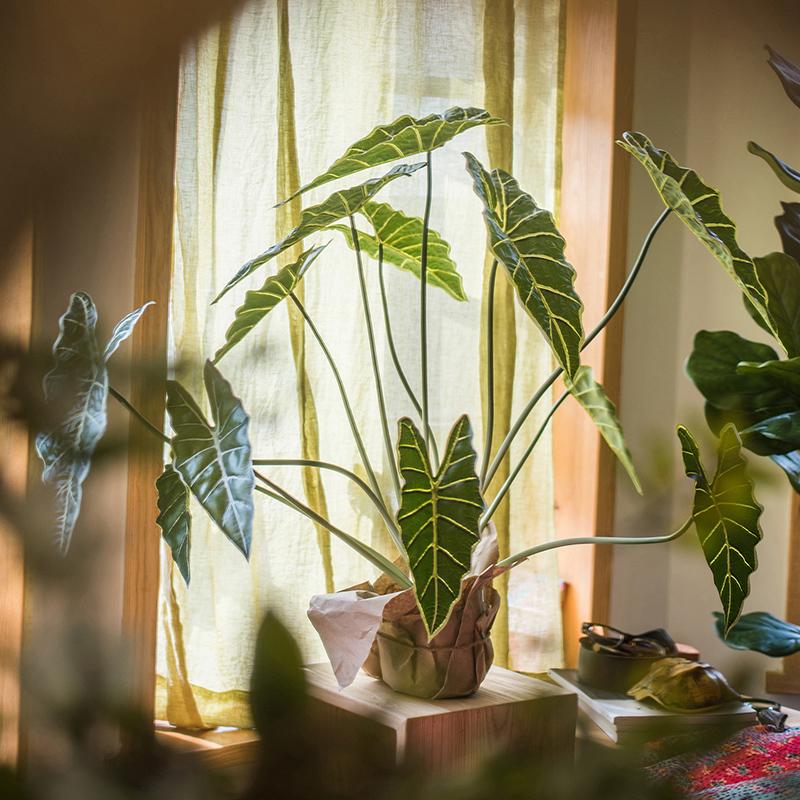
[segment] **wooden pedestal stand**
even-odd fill
[[[350,687],[340,691],[329,664],[316,664],[306,668],[310,694],[322,715],[328,716],[334,728],[357,724],[374,726],[375,737],[387,759],[416,764],[432,774],[474,766],[498,751],[510,747],[534,760],[571,758],[574,752],[577,703],[575,695],[551,684],[493,666],[479,691],[469,698],[444,700],[425,700],[396,693],[379,681],[361,673]]]

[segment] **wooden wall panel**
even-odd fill
[[[22,547],[18,534],[6,526],[0,517],[0,763],[15,764],[20,752],[20,672],[23,626],[24,594],[24,564]],[[9,251],[0,254],[0,294],[4,301],[4,309],[0,317],[0,340],[28,349],[31,335],[33,302],[33,242],[32,225],[24,225]],[[14,498],[23,498],[26,492],[29,462],[29,438],[27,432],[0,417],[0,438],[4,455],[0,462],[0,480],[4,489]]]
[[[585,304],[584,324],[588,330],[599,320],[622,284],[626,270],[629,159],[614,143],[619,134],[631,127],[634,43],[634,3],[630,0],[567,0],[563,98],[562,177],[560,228],[567,242],[567,256],[578,272],[577,288]],[[571,399],[554,419],[554,461],[557,536],[610,535],[614,517],[614,459],[584,411]],[[564,605],[565,656],[568,664],[575,664],[580,622],[608,620],[612,554],[607,547],[577,547],[558,550],[560,575],[568,584]],[[620,314],[584,353],[584,357],[615,403],[619,397],[622,322]]]
[[[178,73],[178,59],[157,83],[151,84],[143,101],[140,121],[141,129],[140,172],[136,264],[134,280],[134,307],[153,299],[156,303],[141,319],[132,338],[132,358],[131,401],[153,424],[160,425],[165,413],[165,386],[167,362],[167,327],[171,270]],[[155,482],[164,467],[163,444],[132,417],[130,422],[123,611],[123,635],[135,658],[134,673],[137,682],[135,699],[143,709],[152,714],[154,702],[160,532],[156,524]]]

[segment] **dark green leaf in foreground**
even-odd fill
[[[580,365],[580,352],[584,337],[582,322],[583,305],[574,288],[575,270],[566,260],[564,255],[565,241],[556,228],[551,214],[538,206],[530,195],[521,190],[516,180],[506,172],[496,169],[489,174],[472,154],[465,153],[468,171],[473,179],[474,189],[484,206],[484,216],[492,252],[508,271],[523,306],[545,335],[558,362],[568,376],[574,377]]]
[[[770,385],[777,392],[783,392],[785,396],[793,396],[800,399],[800,356],[796,358],[767,360],[762,362],[740,362],[737,366],[736,371],[737,375]]]
[[[452,107],[441,113],[419,118],[404,115],[388,124],[378,126],[370,133],[350,146],[342,156],[331,164],[325,172],[304,186],[284,202],[302,193],[336,179],[402,158],[434,150],[442,146],[459,134],[476,126],[503,124],[503,120],[493,117],[484,109]]]
[[[321,203],[304,209],[301,215],[300,222],[288,235],[259,255],[244,264],[213,301],[215,303],[234,286],[273,258],[311,234],[329,227],[339,220],[357,212],[363,204],[375,195],[387,184],[399,177],[408,176],[425,166],[424,162],[410,165],[402,164],[395,167],[383,176],[371,179],[359,185],[336,192]]]
[[[773,324],[779,335],[779,340],[784,346],[789,357],[800,355],[800,265],[792,256],[779,252],[774,252],[762,257],[755,257],[754,262],[758,277],[767,297],[767,307]],[[745,295],[743,295],[745,306],[751,316],[762,328],[771,333],[759,312],[754,308]]]
[[[304,251],[296,262],[285,266],[274,275],[268,277],[260,288],[246,292],[243,304],[236,310],[234,320],[226,332],[224,345],[217,350],[213,363],[218,363],[221,358],[240,341],[268,314],[294,290],[310,266],[327,244]]]
[[[362,206],[359,213],[366,217],[373,226],[374,233],[358,232],[360,248],[374,259],[378,258],[379,245],[382,244],[384,261],[419,277],[421,273],[421,259],[423,222],[420,218],[409,216],[385,203],[370,201]],[[460,276],[450,255],[450,246],[435,230],[428,230],[427,271],[427,284],[441,288],[457,300],[463,301],[467,299]],[[335,229],[343,233],[349,246],[353,247],[350,225],[335,225]]]
[[[189,492],[178,472],[169,463],[156,481],[158,516],[156,521],[162,531],[163,538],[170,548],[173,559],[187,584],[190,580],[190,552],[191,518],[189,510]]]
[[[734,649],[760,652],[772,657],[786,657],[800,651],[800,627],[780,619],[766,612],[754,612],[743,615],[725,637],[724,632],[724,618],[720,612],[714,612],[715,622],[718,634],[728,646]]]
[[[627,472],[637,492],[642,493],[641,485],[630,455],[614,405],[607,396],[603,388],[594,378],[590,366],[580,366],[573,380],[566,380],[570,392],[587,412],[597,427],[601,435]]]
[[[644,166],[663,200],[725,268],[736,281],[774,336],[779,338],[767,309],[767,296],[758,279],[753,261],[737,244],[735,224],[723,213],[718,192],[704,183],[694,171],[677,163],[669,153],[654,146],[646,135],[636,132],[626,132],[618,143]]]
[[[757,144],[756,142],[750,141],[747,146],[748,151],[752,154],[762,159],[768,165],[775,175],[784,186],[797,193],[800,193],[800,173],[769,151]]]
[[[252,541],[254,480],[248,430],[249,418],[238,398],[233,395],[230,385],[208,360],[204,369],[204,381],[214,425],[209,424],[196,402],[181,384],[171,380],[167,384],[167,409],[174,432],[172,447],[174,455],[173,464],[190,490],[220,529],[247,558]]]
[[[749,593],[749,576],[757,569],[756,546],[762,537],[759,520],[763,509],[754,497],[752,481],[747,472],[738,434],[731,424],[722,429],[719,441],[717,470],[713,478],[709,478],[701,462],[697,445],[689,431],[684,426],[678,426],[678,436],[681,442],[685,473],[696,482],[692,515],[703,552],[711,570],[723,607],[723,636],[727,634],[739,619],[744,601]]]
[[[800,67],[789,61],[783,57],[774,49],[767,45],[769,56],[768,62],[779,78],[787,95],[796,106],[800,107]]]
[[[455,424],[449,435],[443,460],[437,474],[433,475],[425,441],[411,420],[403,417],[399,422],[398,459],[403,482],[400,507],[397,516],[414,583],[418,606],[430,638],[436,635],[447,622],[451,611],[460,594],[462,578],[469,572],[472,551],[479,538],[479,518],[484,508],[475,467],[477,455],[472,446],[472,429],[468,418],[465,414]]]
[[[97,312],[91,297],[82,291],[72,295],[68,309],[59,320],[59,334],[53,349],[55,364],[44,380],[45,399],[60,410],[61,422],[52,430],[37,434],[35,442],[36,450],[44,465],[42,480],[53,485],[56,491],[56,513],[55,536],[59,549],[66,554],[80,510],[83,484],[90,470],[92,456],[106,429],[108,384],[107,361],[130,334],[149,303],[129,314],[118,323],[102,353],[96,335]]]

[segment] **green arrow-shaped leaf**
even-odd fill
[[[399,420],[398,457],[403,483],[400,506],[397,516],[414,583],[418,606],[430,638],[436,635],[447,622],[453,606],[459,597],[462,579],[469,570],[472,549],[479,540],[479,518],[484,508],[475,467],[477,456],[471,444],[472,430],[468,417],[464,415],[455,424],[449,435],[445,453],[439,471],[434,476],[425,441],[410,418]]]
[[[383,176],[371,179],[359,185],[334,193],[323,202],[303,210],[299,223],[288,235],[259,255],[244,264],[213,301],[215,303],[240,281],[281,253],[314,232],[326,229],[339,220],[357,212],[363,204],[375,195],[387,184],[399,177],[408,176],[425,166],[424,162],[409,165],[403,164],[395,167]]]
[[[162,531],[163,538],[170,548],[174,560],[187,584],[190,580],[190,548],[191,518],[189,510],[189,492],[180,475],[171,464],[167,464],[156,482],[158,515],[156,521]]]
[[[753,141],[749,141],[747,147],[748,151],[752,154],[762,159],[771,169],[780,182],[789,189],[800,194],[800,173],[769,151],[759,145]]]
[[[718,448],[718,465],[713,479],[709,479],[700,460],[698,447],[689,430],[679,425],[677,431],[681,443],[685,472],[696,483],[692,515],[701,546],[712,573],[723,607],[724,620],[723,633],[727,634],[739,619],[744,601],[749,592],[749,576],[757,569],[756,546],[763,536],[758,522],[763,509],[754,496],[752,482],[747,472],[745,460],[742,456],[739,437],[733,425],[728,425],[721,432]]]
[[[754,612],[743,615],[728,633],[724,636],[724,616],[719,612],[714,612],[715,622],[718,634],[728,646],[734,649],[760,652],[772,657],[786,657],[800,651],[800,627],[780,619],[766,612]]]
[[[364,204],[359,212],[369,220],[373,227],[374,234],[358,231],[359,245],[372,259],[377,259],[379,247],[382,243],[384,261],[419,277],[421,273],[421,259],[423,222],[420,218],[409,216],[385,203],[371,201]],[[440,287],[457,300],[463,301],[467,299],[460,276],[450,255],[450,245],[435,231],[428,229],[427,284]],[[335,229],[343,233],[349,246],[353,247],[350,225],[335,225]]]
[[[558,362],[569,376],[574,377],[580,364],[580,352],[583,342],[582,312],[583,305],[574,288],[575,270],[564,257],[565,241],[556,228],[551,213],[537,206],[532,197],[520,189],[516,180],[506,172],[496,169],[489,174],[472,154],[465,153],[468,171],[473,178],[474,190],[483,203],[485,220],[492,252],[508,271],[523,306],[545,335]]]
[[[213,363],[218,363],[221,358],[240,341],[268,314],[294,290],[310,266],[327,244],[304,252],[297,261],[284,267],[277,273],[267,278],[263,285],[257,290],[247,291],[243,304],[236,310],[234,320],[226,332],[224,345],[217,350]]]
[[[713,254],[735,280],[764,321],[767,328],[778,339],[778,333],[769,316],[766,293],[758,278],[752,259],[737,245],[735,224],[722,211],[719,193],[704,183],[694,171],[677,163],[669,153],[654,146],[646,135],[636,132],[626,132],[618,143],[644,166],[663,200],[707,249]]]
[[[83,484],[90,470],[92,456],[106,429],[108,384],[107,362],[123,340],[128,337],[149,303],[129,314],[116,325],[109,341],[101,353],[96,334],[97,312],[91,297],[82,291],[72,295],[68,309],[59,320],[59,334],[53,349],[55,364],[44,380],[44,391],[46,399],[64,409],[62,421],[51,431],[39,433],[35,441],[36,450],[44,465],[42,480],[55,486],[57,511],[55,537],[61,551],[66,554],[80,510]]]
[[[566,380],[570,392],[587,412],[597,427],[601,435],[627,472],[638,493],[642,494],[642,488],[629,451],[627,447],[615,407],[606,394],[603,388],[594,378],[590,366],[581,366],[572,380]]]
[[[248,430],[249,418],[238,398],[233,395],[230,385],[208,360],[204,369],[204,380],[214,426],[209,424],[192,396],[176,381],[167,381],[167,409],[174,432],[172,440],[173,464],[190,490],[221,530],[245,556],[249,557],[252,536],[254,480]]]
[[[461,133],[476,126],[504,124],[503,120],[493,117],[484,109],[452,107],[441,113],[419,118],[403,115],[388,124],[378,126],[370,133],[350,146],[342,156],[331,164],[325,172],[301,188],[284,202],[288,201],[300,194],[330,181],[402,158],[437,149]]]

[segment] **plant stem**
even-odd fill
[[[429,406],[427,348],[427,271],[428,249],[428,235],[432,197],[432,155],[429,150],[426,155],[426,198],[423,222],[420,277],[420,350],[422,390],[422,421],[424,433],[429,450],[432,437],[430,433],[429,420]],[[433,463],[434,469],[438,469],[438,463]]]
[[[369,303],[367,288],[358,234],[353,217],[351,214],[349,218],[353,244],[356,256],[360,289],[366,325],[380,418],[386,455],[390,466],[390,472],[398,504],[401,492],[399,475],[393,446],[388,424],[388,420],[380,370],[378,363],[373,324]]]
[[[491,264],[487,297],[488,301],[487,318],[487,371],[486,375],[487,411],[484,451],[480,476],[480,485],[484,485],[491,454],[491,448],[493,437],[494,417],[494,295],[498,263],[495,258]]]
[[[565,391],[554,404],[541,424],[525,452],[502,485],[495,496],[489,508],[485,511],[480,520],[480,528],[483,529],[488,523],[512,485],[514,480],[517,476],[538,442],[556,411],[569,395],[569,391]]]
[[[386,525],[388,531],[398,549],[401,554],[405,552],[401,537],[396,525],[389,511],[382,501],[362,479],[354,473],[338,465],[328,462],[305,459],[253,459],[253,466],[307,466],[336,472],[350,479],[364,492],[380,513]]]
[[[633,285],[644,262],[652,242],[657,232],[672,210],[667,208],[660,215],[646,236],[641,249],[627,278],[616,298],[600,321],[585,339],[581,349],[585,349],[610,321],[619,309]],[[536,404],[562,373],[563,369],[559,367],[553,371],[544,383],[536,392],[515,421],[500,446],[490,466],[485,480],[482,484],[482,488],[486,487],[491,481],[509,449],[512,442]]]
[[[387,339],[391,356],[398,376],[415,410],[421,416],[422,408],[415,394],[412,389],[401,365],[394,341],[384,277],[383,244],[378,243],[378,269],[380,289],[384,320]],[[431,442],[431,447],[436,463],[439,459],[438,450],[430,428],[428,430]]]
[[[290,297],[304,318],[327,360],[336,381],[351,430],[370,484],[375,494],[383,500],[382,493],[368,457],[364,443],[358,428],[344,384],[335,362],[323,339],[302,303],[292,291]]]
[[[324,527],[351,547],[375,566],[406,588],[410,588],[413,583],[395,565],[375,550],[357,539],[338,528],[262,474],[254,469],[254,476],[268,488],[256,486],[255,489],[281,502],[306,516],[314,522]]]
[[[124,407],[131,413],[152,433],[159,438],[166,444],[171,445],[171,440],[156,426],[151,422],[140,412],[120,393],[111,386],[109,386],[109,394],[113,397]]]
[[[497,563],[496,567],[505,567],[512,568],[529,557],[549,550],[571,545],[588,544],[616,544],[640,545],[666,543],[675,540],[685,533],[691,526],[694,520],[692,516],[675,531],[669,535],[653,537],[622,537],[610,536],[600,537],[592,536],[555,540],[538,545],[511,556]]]

